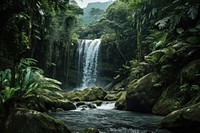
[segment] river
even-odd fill
[[[50,113],[50,115],[63,121],[68,125],[70,126],[73,132],[77,132],[79,130],[91,127],[94,127],[99,129],[101,133],[148,133],[157,132],[156,127],[160,121],[163,117],[150,114],[139,113],[135,112],[125,111],[114,110],[114,103],[112,102],[105,102],[101,105],[103,106],[98,107],[95,109],[90,109],[82,110],[79,108],[75,109],[77,110],[70,111],[58,112],[54,112]]]

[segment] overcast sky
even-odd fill
[[[88,3],[97,2],[101,2],[112,1],[110,0],[75,0],[81,8],[82,8],[86,7]]]

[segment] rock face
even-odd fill
[[[157,102],[154,106],[152,110],[153,113],[155,114],[162,115],[166,115],[170,113],[175,110],[179,109],[180,107],[180,101],[175,97],[172,96],[176,93],[177,93],[177,90],[175,85],[172,85],[170,86],[166,89],[165,89]]]
[[[67,126],[61,121],[53,118],[47,115],[33,110],[21,109],[16,109],[12,111],[8,117],[5,123],[5,132],[3,133],[71,133],[71,132]]]
[[[171,113],[164,118],[161,122],[161,128],[166,128],[172,130],[176,132],[187,133],[185,132],[195,133],[200,132],[200,103],[197,103],[197,104],[189,106],[179,110],[177,110]]]
[[[160,77],[158,74],[154,73],[150,73],[146,75],[138,80],[138,81],[131,85],[130,86],[127,90],[126,101],[126,110],[134,111],[145,112],[151,113],[152,112],[152,108],[157,101],[160,96],[162,92],[161,85],[156,83],[159,83]]]

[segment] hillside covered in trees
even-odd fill
[[[31,128],[30,133],[45,132],[69,133],[77,130],[69,128],[68,124],[73,127],[79,122],[87,124],[80,128],[80,133],[107,132],[138,132],[199,132],[200,116],[200,1],[196,0],[117,0],[110,5],[104,13],[94,10],[98,8],[92,8],[89,13],[94,16],[100,13],[93,22],[88,25],[84,24],[80,17],[85,11],[79,7],[75,1],[71,0],[1,0],[0,5],[0,62],[0,130],[6,133],[23,132],[27,132],[27,129]],[[88,86],[88,88],[81,90],[76,89],[82,81],[80,77],[84,77],[84,62],[81,66],[80,64],[90,49],[86,44],[94,45],[94,49],[90,50],[95,54],[100,53],[96,57],[96,71],[95,76],[97,81],[93,81],[96,86]],[[150,122],[159,121],[158,125],[148,123],[153,127],[141,125],[133,127],[138,122],[134,118],[145,120],[141,115],[129,113],[136,112],[152,114],[162,116],[162,119],[152,116],[147,116]],[[121,118],[117,121],[118,112],[111,110],[102,111],[98,110],[98,106],[102,106],[105,101],[115,101],[115,110],[123,110],[120,114]],[[81,119],[91,116],[91,114],[98,123],[89,129],[87,121],[78,121],[74,122],[71,116]],[[101,118],[108,118],[113,120],[100,124]],[[98,43],[99,51],[94,53],[95,49],[96,43]],[[69,110],[81,109],[81,114]],[[101,125],[113,124],[108,131],[108,127]],[[66,123],[56,119],[47,115],[55,116]],[[94,111],[87,114],[87,108]],[[125,122],[123,121],[128,117],[132,118]],[[56,112],[65,112],[60,114]],[[83,74],[79,73],[83,70]],[[63,115],[60,119],[59,115]],[[148,124],[143,121],[141,123]]]

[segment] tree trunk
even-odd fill
[[[139,16],[139,14],[136,18],[137,20],[136,24],[137,22],[136,26],[137,36],[137,44],[138,54],[138,58],[140,61],[143,60],[142,53],[142,47],[141,34],[142,31],[141,26],[141,20]]]
[[[31,0],[30,4],[29,15],[29,34],[28,32],[29,40],[29,48],[32,49],[33,48],[32,41],[32,33],[33,19],[34,11],[36,0]]]

